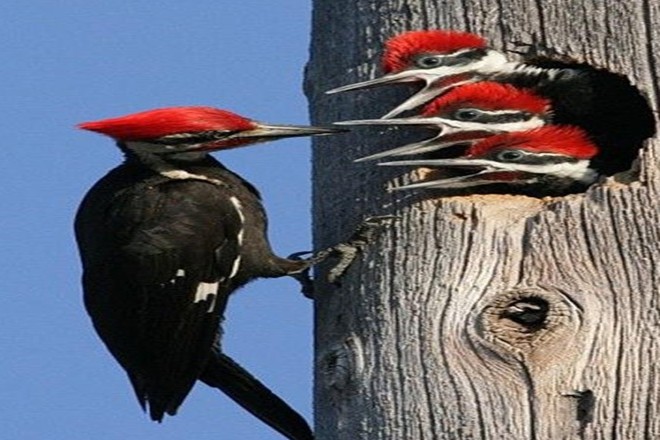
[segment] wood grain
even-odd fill
[[[314,155],[314,212],[316,248],[345,237],[363,216],[393,214],[400,218],[384,231],[344,280],[341,289],[319,284],[316,305],[316,430],[319,440],[396,439],[660,439],[660,202],[660,143],[655,142],[642,153],[639,170],[617,176],[583,194],[551,199],[503,195],[473,195],[430,198],[423,192],[386,192],[395,179],[408,179],[397,170],[351,160],[424,135],[413,131],[362,129],[351,134],[317,139]],[[514,49],[514,42],[537,40],[561,52],[630,75],[655,104],[658,100],[660,2],[636,0],[621,2],[551,0],[539,1],[505,0],[421,1],[314,0],[312,45],[305,83],[314,123],[381,116],[411,91],[402,87],[325,96],[323,90],[380,75],[378,58],[383,40],[408,29],[441,28],[463,29],[486,35],[495,48]]]

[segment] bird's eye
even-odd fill
[[[474,121],[484,113],[479,110],[471,108],[458,109],[454,114],[454,119],[462,121]]]
[[[524,155],[521,151],[515,150],[503,150],[497,154],[497,159],[504,162],[515,162],[519,160],[524,157]]]
[[[442,64],[442,58],[438,56],[428,55],[427,56],[423,56],[419,58],[415,61],[416,66],[420,68],[426,69],[438,67]]]

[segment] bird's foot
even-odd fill
[[[348,240],[313,254],[307,259],[308,265],[304,270],[292,276],[301,283],[303,295],[313,299],[313,281],[310,276],[310,268],[330,258],[337,258],[337,261],[327,273],[326,279],[329,283],[337,285],[339,280],[353,262],[358,254],[369,244],[373,241],[379,229],[388,222],[397,218],[396,216],[388,215],[383,216],[375,216],[367,218],[360,223]],[[288,257],[292,259],[302,260],[302,256],[310,254],[310,252],[299,252]]]
[[[336,284],[361,251],[374,240],[376,235],[382,226],[398,217],[390,215],[369,217],[362,221],[348,240],[331,247],[326,250],[328,253],[324,259],[331,257],[337,257],[338,261],[328,272],[327,277],[327,281],[331,283]]]
[[[288,274],[293,278],[299,282],[301,286],[301,293],[306,297],[312,299],[314,298],[314,285],[313,280],[310,275],[312,264],[307,264],[304,269],[298,272]],[[309,251],[303,251],[301,252],[293,253],[286,258],[297,261],[305,261],[304,256],[308,255],[312,255],[313,253]]]

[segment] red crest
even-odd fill
[[[421,114],[425,117],[430,117],[440,114],[444,114],[463,107],[472,107],[487,110],[506,110],[506,109],[527,111],[536,114],[543,114],[550,110],[550,100],[539,96],[529,89],[518,88],[511,85],[494,82],[484,81],[456,87],[434,100],[424,108]]]
[[[495,150],[514,148],[536,153],[545,153],[562,154],[582,160],[590,159],[598,153],[598,148],[589,138],[585,131],[575,126],[549,125],[528,131],[506,133],[489,137],[468,149],[467,156],[473,158],[477,158]]]
[[[438,53],[447,54],[461,49],[486,48],[486,40],[478,35],[463,32],[439,30],[430,30],[428,31],[414,31],[401,34],[392,38],[385,43],[385,49],[382,60],[383,70],[387,73],[397,72],[406,69],[410,64],[414,56],[423,53]]]
[[[150,110],[114,118],[82,123],[77,126],[79,128],[96,132],[109,136],[120,141],[134,141],[156,139],[165,136],[183,133],[192,133],[206,131],[221,131],[225,130],[236,131],[248,130],[255,128],[255,122],[231,112],[210,107],[196,106],[183,106],[181,107],[172,107]]]

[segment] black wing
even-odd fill
[[[111,174],[92,189],[81,206],[76,223],[76,230],[84,268],[83,280],[86,307],[101,338],[127,372],[143,407],[148,406],[153,420],[161,420],[165,412],[173,415],[205,367],[229,293],[228,281],[237,263],[241,218],[229,194],[222,187],[201,181],[173,181],[164,179],[155,183],[123,187],[123,175]]]

